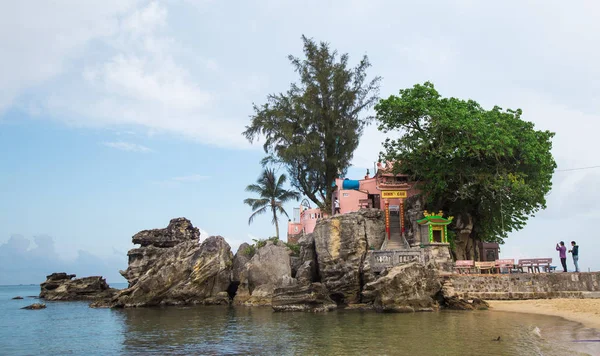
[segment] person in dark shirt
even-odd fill
[[[572,253],[572,255],[573,261],[575,266],[576,272],[579,272],[578,259],[578,250],[579,246],[577,245],[575,241],[571,241],[572,249],[571,249],[567,252]]]

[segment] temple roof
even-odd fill
[[[451,216],[447,218],[443,218],[443,213],[444,212],[440,211],[437,213],[429,213],[426,209],[424,212],[424,217],[416,222],[422,225],[447,225],[451,223],[453,219],[453,217]]]

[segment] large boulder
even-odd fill
[[[41,290],[39,297],[47,300],[58,301],[93,300],[111,298],[118,290],[110,288],[103,277],[99,276],[95,276],[73,279],[76,275],[62,272],[60,273],[53,273],[47,276],[47,280],[40,285]]]
[[[274,290],[274,295],[272,299],[272,308],[276,311],[300,311],[323,312],[334,310],[338,307],[335,302],[329,297],[327,289],[320,283],[305,284],[299,283],[294,283]]]
[[[232,276],[231,278],[232,282],[240,282],[246,268],[246,264],[251,260],[252,256],[252,251],[253,247],[247,243],[242,243],[239,247],[234,257],[233,261]]]
[[[133,236],[132,241],[134,244],[138,244],[144,247],[152,245],[153,246],[161,248],[173,247],[182,242],[193,241],[199,241],[200,237],[199,229],[193,226],[191,222],[185,218],[181,217],[172,219],[167,227],[162,229],[143,230]]]
[[[229,246],[222,236],[211,236],[200,244],[198,229],[193,227],[189,220],[182,218],[172,219],[167,229],[146,230],[134,235],[133,242],[142,244],[142,247],[129,250],[129,267],[120,273],[129,281],[129,287],[119,292],[108,305],[114,307],[134,307],[159,305],[214,304],[229,304],[230,300],[228,292],[231,282],[231,274],[233,262],[233,255]]]
[[[388,271],[388,273],[373,282],[366,284],[363,293],[363,301],[368,302],[372,302],[375,310],[383,312],[400,312],[431,311],[439,308],[436,298],[440,292],[442,287],[438,276],[437,267],[434,263],[423,265],[417,262],[413,262],[406,264],[394,267]]]
[[[331,298],[339,304],[349,304],[360,303],[362,286],[362,270],[366,255],[370,247],[379,248],[385,237],[385,222],[383,212],[377,209],[363,209],[358,212],[334,216],[330,218],[319,220],[312,234],[314,241],[319,279],[329,291]]]
[[[299,261],[300,265],[296,273],[296,279],[301,275],[299,274],[304,274],[303,278],[307,277],[310,282],[317,282],[320,278],[318,273],[316,249],[315,244],[314,236],[312,233],[304,235],[297,241],[300,246],[300,252]],[[310,266],[310,270],[306,271],[303,266]]]
[[[290,258],[291,250],[286,247],[284,243],[279,241],[275,243],[271,241],[267,241],[265,245],[257,249],[254,255],[249,262],[245,264],[245,269],[240,272],[240,284],[237,290],[234,300],[234,304],[239,304],[256,306],[263,305],[271,305],[274,289],[282,284],[282,280],[291,278],[291,265]]]

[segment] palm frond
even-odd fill
[[[248,222],[249,226],[253,221],[255,217],[264,213],[267,211],[267,206],[264,206],[258,210],[254,211],[249,218]]]

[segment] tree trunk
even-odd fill
[[[276,232],[276,237],[279,241],[279,229],[277,216],[276,211],[277,210],[273,209],[273,218],[275,222]]]
[[[475,259],[475,242],[472,236],[474,223],[470,214],[458,215],[455,226],[456,236],[454,246],[454,255],[457,260],[468,260]]]

